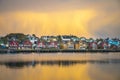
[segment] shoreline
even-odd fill
[[[103,53],[106,52],[120,52],[120,48],[118,51],[118,49],[116,50],[112,50],[108,49],[110,50],[99,49],[93,50],[89,49],[83,50],[69,49],[46,49],[32,50],[33,49],[27,50],[21,50],[7,49],[0,49],[0,54],[13,53],[59,53],[57,52],[66,53],[83,53],[84,51],[84,53],[88,52],[92,53],[99,52]]]

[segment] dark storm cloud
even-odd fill
[[[2,12],[7,11],[16,11],[17,9],[17,11],[21,10],[25,11],[23,10],[28,11],[46,11],[55,10],[57,8],[63,7],[61,6],[64,5],[65,3],[65,5],[73,0],[0,0],[0,11],[4,11]]]
[[[110,8],[110,10],[119,9],[117,8],[119,4],[119,0],[0,0],[0,11],[14,11],[18,10],[17,11],[21,10],[25,11],[23,10],[28,11],[48,11],[61,10],[76,9],[80,9],[89,8],[94,9],[92,8],[99,10],[107,10],[105,9],[109,10]]]

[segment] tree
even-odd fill
[[[26,40],[27,38],[27,36],[22,33],[11,33],[7,35],[3,38],[6,42],[6,39],[8,41],[13,39],[11,38],[14,38],[18,41],[20,42]]]

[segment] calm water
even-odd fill
[[[81,53],[66,53],[48,54],[38,54],[33,53],[29,54],[6,54],[0,55],[0,80],[120,80],[120,53]]]

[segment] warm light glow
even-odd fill
[[[17,33],[32,34],[36,34],[37,36],[46,35],[71,35],[69,34],[75,35],[79,37],[81,37],[83,36],[87,38],[93,37],[94,38],[104,38],[108,37],[112,38],[116,37],[120,38],[120,19],[119,21],[120,13],[120,9],[119,0],[94,0],[91,1],[87,0],[42,0],[3,0],[1,1],[0,2],[0,36],[3,36],[10,33]]]
[[[7,26],[8,30],[8,32],[20,32],[28,34],[28,33],[33,34],[33,33],[39,36],[44,35],[60,35],[67,34],[67,35],[71,34],[79,36],[84,36],[88,37],[92,34],[89,34],[87,23],[96,15],[95,11],[91,10],[76,10],[72,11],[68,11],[54,12],[48,12],[44,13],[40,12],[36,13],[38,12],[13,12],[5,14],[4,14],[0,17],[1,21],[0,19],[0,25],[1,23],[2,27]]]

